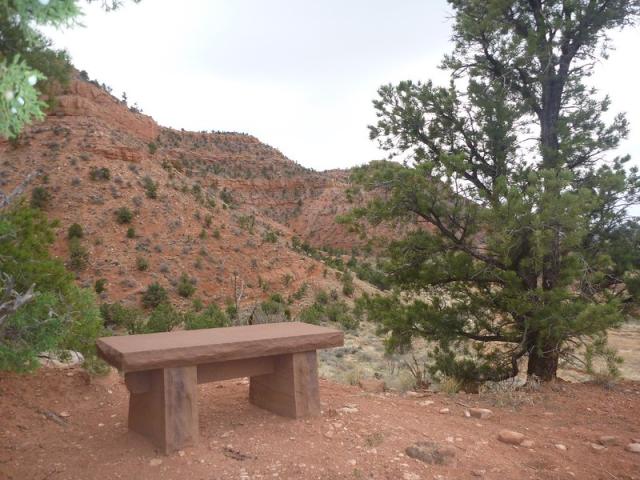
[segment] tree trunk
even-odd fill
[[[540,349],[535,346],[529,350],[529,355],[527,373],[528,377],[535,376],[544,381],[551,381],[556,378],[559,358],[559,352],[556,347],[550,346]]]

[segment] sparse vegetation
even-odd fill
[[[151,199],[157,199],[157,193],[158,183],[154,182],[152,178],[148,176],[145,176],[142,181],[146,196]]]
[[[111,179],[111,174],[110,170],[106,167],[93,167],[90,171],[89,176],[91,180],[96,181],[107,181]]]
[[[216,304],[211,304],[202,311],[190,312],[185,315],[184,325],[187,330],[214,328],[229,326],[231,323],[229,318]]]
[[[100,278],[95,281],[94,285],[94,289],[97,294],[101,294],[101,293],[105,292],[106,288],[107,280],[103,278]]]
[[[154,308],[168,300],[168,295],[166,290],[159,283],[155,282],[148,286],[144,293],[142,297],[142,304],[147,308]]]
[[[149,266],[149,264],[148,260],[144,257],[139,256],[136,260],[136,267],[138,271],[144,271],[148,270]]]
[[[74,238],[78,238],[79,239],[83,238],[84,234],[82,226],[77,223],[73,223],[69,228],[67,234],[67,238],[70,240]]]
[[[88,260],[88,253],[87,249],[83,246],[80,239],[76,237],[74,237],[69,240],[69,251],[70,257],[69,264],[69,268],[76,271],[84,270],[86,268]]]
[[[177,287],[177,291],[179,295],[185,298],[191,297],[196,290],[196,287],[193,280],[185,272],[180,277],[178,281]]]
[[[121,224],[127,224],[131,223],[132,220],[134,215],[129,208],[123,206],[118,209],[115,213],[117,222]]]
[[[44,187],[38,186],[40,187],[35,187],[32,191],[30,204],[32,208],[36,208],[38,209],[45,210],[48,208],[51,196],[48,190]]]

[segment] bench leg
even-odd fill
[[[129,373],[125,375],[125,380],[130,391],[128,422],[129,429],[143,435],[149,439],[166,454],[190,445],[197,443],[198,435],[197,382],[197,366],[159,369],[146,372]]]
[[[257,406],[283,416],[296,418],[320,415],[320,403],[316,351],[297,353],[279,356],[275,358],[275,372],[269,374],[252,376],[250,382],[250,402]]]

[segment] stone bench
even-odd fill
[[[343,332],[333,329],[296,322],[270,324],[99,338],[96,343],[99,356],[124,373],[125,383],[130,393],[128,420],[128,428],[148,438],[167,454],[198,441],[197,384],[250,376],[249,399],[252,404],[280,415],[295,418],[319,415],[320,407],[316,350],[343,345]]]

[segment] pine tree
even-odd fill
[[[10,138],[17,137],[24,125],[43,117],[43,110],[46,105],[38,98],[42,91],[43,82],[48,79],[62,81],[67,78],[70,67],[66,52],[53,50],[49,41],[37,31],[38,26],[52,26],[61,27],[74,25],[75,20],[81,13],[79,0],[0,0],[0,137]],[[98,1],[106,11],[118,8],[121,4],[121,0],[87,0],[87,4]]]
[[[475,380],[500,379],[518,375],[520,359],[528,358],[527,373],[548,381],[555,378],[560,359],[587,344],[603,345],[607,329],[622,323],[634,281],[640,264],[639,255],[622,253],[626,244],[637,244],[637,223],[628,217],[626,207],[637,202],[640,183],[637,169],[628,167],[629,156],[617,157],[610,153],[628,133],[628,123],[622,114],[607,123],[603,118],[610,102],[584,83],[609,47],[607,31],[632,25],[640,14],[639,0],[448,0],[455,12],[453,53],[445,57],[442,67],[451,70],[451,83],[445,87],[410,81],[381,87],[375,105],[379,121],[369,131],[391,157],[403,156],[405,163],[378,161],[354,171],[354,182],[379,193],[374,201],[350,214],[353,222],[409,221],[417,227],[390,245],[386,270],[397,291],[393,296],[366,298],[370,316],[389,334],[389,348],[406,348],[416,336],[436,342],[434,369],[442,373]]]

